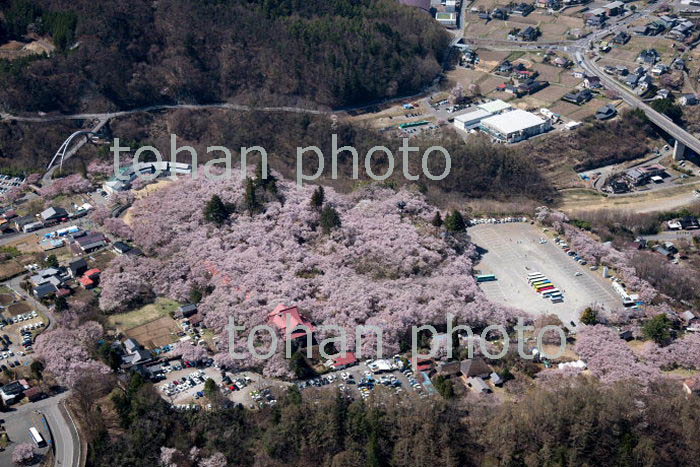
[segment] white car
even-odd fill
[[[582,275],[582,272],[578,271],[580,272],[577,272],[574,274],[576,278],[577,277]]]

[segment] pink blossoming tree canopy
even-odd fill
[[[104,219],[102,224],[106,231],[114,236],[119,237],[123,239],[130,240],[133,238],[133,231],[130,226],[125,223],[122,219],[118,218],[110,218]]]
[[[59,195],[67,195],[92,191],[92,183],[78,174],[73,174],[62,178],[54,179],[48,186],[41,188],[41,195],[46,198],[52,198]]]
[[[69,387],[74,386],[81,378],[94,374],[107,374],[111,371],[106,365],[91,358],[90,350],[102,335],[103,331],[101,326],[93,321],[88,321],[73,329],[61,327],[43,333],[37,337],[35,348],[38,357],[44,360],[46,370],[52,373],[58,382]]]
[[[700,334],[695,333],[691,333],[683,338],[675,340],[669,345],[665,347],[661,347],[652,342],[647,343],[642,354],[645,360],[654,365],[663,369],[672,369],[675,367],[679,367],[691,370],[700,370]]]
[[[471,325],[504,324],[524,313],[488,301],[474,281],[472,267],[475,249],[465,234],[438,236],[430,223],[435,211],[418,192],[369,187],[346,196],[327,188],[325,199],[339,214],[342,225],[325,236],[320,227],[319,211],[309,206],[314,187],[297,188],[293,183],[281,180],[277,185],[280,201],[267,201],[263,212],[250,216],[241,208],[231,215],[227,224],[220,227],[204,221],[204,207],[215,193],[225,202],[240,207],[245,205],[245,187],[237,181],[182,180],[135,202],[132,208],[134,237],[147,256],[134,259],[116,258],[103,273],[100,306],[107,311],[125,309],[151,293],[186,302],[193,289],[213,288],[213,292],[204,296],[199,306],[208,326],[222,334],[230,316],[247,329],[267,322],[267,315],[277,304],[297,305],[303,314],[316,324],[337,325],[346,331],[349,343],[354,346],[354,332],[358,324],[377,325],[383,329],[383,349],[386,356],[399,350],[399,335],[415,324],[442,324],[450,312],[458,323]],[[266,362],[264,370],[270,375],[283,375],[289,366],[283,358],[273,358]],[[375,349],[371,334],[363,342],[368,353]],[[238,338],[239,352],[247,353],[243,340]],[[246,363],[259,365],[259,361],[251,359]],[[217,361],[232,363],[222,356]],[[228,340],[224,334],[219,344]]]
[[[33,460],[36,454],[35,450],[33,445],[29,443],[21,443],[16,446],[13,451],[12,458],[12,462],[18,465],[26,465]]]
[[[207,358],[208,354],[206,350],[203,346],[196,345],[186,342],[181,342],[176,345],[174,350],[172,354],[181,356],[184,360],[188,361],[193,362],[199,361]]]
[[[87,169],[88,176],[92,178],[101,177],[109,177],[114,175],[114,166],[113,162],[103,161],[97,160],[93,160],[88,164]]]
[[[575,350],[586,363],[592,373],[606,383],[628,380],[635,380],[643,383],[647,383],[661,376],[660,372],[655,368],[639,360],[625,341],[619,338],[618,334],[614,329],[601,325],[587,326],[578,333]]]

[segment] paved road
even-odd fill
[[[11,454],[15,445],[25,442],[31,442],[28,431],[29,426],[35,426],[42,434],[48,442],[53,437],[55,448],[55,467],[78,467],[81,453],[80,439],[74,423],[63,407],[63,402],[70,393],[66,392],[37,402],[23,405],[12,411],[0,414],[4,420],[12,443],[6,451],[0,454],[0,465],[11,465]],[[43,423],[42,415],[46,420],[46,424]],[[39,451],[45,453],[47,448]]]

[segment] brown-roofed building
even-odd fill
[[[43,398],[44,396],[43,392],[37,387],[32,387],[24,391],[24,395],[30,402],[34,402]]]
[[[482,358],[474,358],[472,359],[466,359],[461,362],[460,371],[465,381],[467,378],[474,377],[487,378],[492,371]]]

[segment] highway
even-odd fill
[[[637,108],[643,110],[649,119],[660,128],[688,148],[692,149],[695,153],[700,154],[700,140],[689,133],[676,124],[667,116],[656,111],[644,102],[627,88],[617,81],[603,72],[592,59],[578,51],[576,54],[577,61],[586,71],[599,77],[604,85],[609,89],[616,91],[625,102],[633,108]]]
[[[574,55],[577,63],[588,73],[599,77],[605,87],[618,93],[623,100],[631,107],[643,110],[649,119],[677,141],[700,155],[700,140],[689,133],[675,123],[665,115],[656,111],[648,105],[638,96],[619,82],[606,74],[586,52],[593,49],[594,43],[625,28],[633,21],[651,14],[663,5],[656,4],[622,18],[612,26],[595,32],[584,38],[575,41],[565,40],[553,42],[519,42],[465,38],[465,41],[479,47],[496,50],[533,50],[542,49],[557,50]]]

